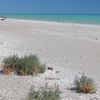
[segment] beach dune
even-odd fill
[[[2,63],[3,58],[7,56],[8,55],[17,54],[21,56],[25,54],[31,54],[29,53],[37,54],[43,62],[44,62],[49,66],[53,67],[54,69],[54,71],[59,71],[64,73],[66,73],[62,75],[66,75],[65,77],[63,76],[63,79],[68,80],[72,82],[71,78],[75,77],[73,76],[71,77],[70,75],[74,75],[75,74],[68,74],[70,73],[76,73],[77,74],[84,73],[89,76],[94,78],[96,81],[98,85],[98,87],[100,87],[100,39],[100,27],[99,25],[81,24],[72,23],[52,22],[44,21],[26,20],[10,19],[6,19],[6,21],[0,21],[0,60]],[[100,88],[99,88],[97,94],[99,97],[100,95]],[[67,75],[69,75],[67,78],[68,79],[65,79]],[[3,76],[2,80],[4,78]],[[1,78],[0,80],[1,82]]]

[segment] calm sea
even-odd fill
[[[25,19],[34,20],[38,20],[53,21],[65,22],[80,23],[95,24],[100,24],[100,14],[83,14],[85,15],[81,14],[0,14],[2,16],[6,16],[8,18]]]

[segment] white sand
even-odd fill
[[[44,62],[49,66],[53,67],[55,69],[52,71],[47,71],[43,74],[36,77],[22,77],[14,75],[2,76],[0,76],[0,89],[4,94],[5,100],[21,100],[27,93],[27,91],[33,83],[36,87],[44,85],[44,83],[49,83],[50,85],[54,83],[59,85],[60,88],[63,93],[61,94],[62,98],[62,100],[90,100],[90,98],[94,98],[95,97],[100,98],[100,27],[99,25],[95,25],[68,23],[51,22],[41,21],[16,20],[14,19],[8,19],[4,21],[0,21],[0,61],[3,61],[2,60],[5,56],[17,53],[20,56],[25,54],[34,53],[38,55],[41,59]],[[84,72],[87,75],[94,78],[96,81],[98,89],[97,93],[92,95],[88,94],[79,94],[71,91],[67,89],[73,81],[76,74],[77,75]],[[49,78],[54,78],[54,80],[46,80]],[[57,75],[56,71],[61,71]]]

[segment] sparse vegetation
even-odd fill
[[[4,63],[4,67],[3,70],[4,74],[9,74],[9,73],[14,71],[19,75],[33,75],[34,73],[38,74],[36,73],[44,73],[45,71],[46,65],[41,63],[39,59],[36,55],[32,55],[26,56],[26,55],[20,58],[16,55],[12,55],[14,56],[10,56],[6,58],[4,58],[3,63]]]
[[[93,79],[91,78],[89,78],[83,74],[82,75],[81,77],[76,77],[74,81],[75,89],[77,92],[88,93],[95,93],[96,91],[96,86]]]
[[[18,75],[33,75],[35,73],[43,73],[45,70],[45,64],[41,64],[38,57],[35,55],[28,55],[30,56],[25,56],[21,58],[17,61],[16,66],[17,70],[16,70]]]
[[[4,57],[3,63],[6,65],[11,66],[15,65],[17,61],[19,58],[17,55],[18,54],[10,56],[9,56],[5,58]]]
[[[48,88],[48,86],[43,87],[36,91],[35,90],[33,86],[32,86],[30,91],[27,97],[27,100],[61,100],[60,97],[60,93],[58,87],[57,85],[55,88]]]
[[[15,71],[16,67],[16,64],[19,59],[20,58],[16,55],[11,55],[13,56],[9,56],[5,58],[4,57],[3,64],[4,64],[3,71],[5,75],[9,74],[14,71]]]
[[[4,100],[4,95],[0,90],[0,100]]]

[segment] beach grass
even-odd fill
[[[9,74],[9,73],[14,71],[15,73],[16,71],[17,75],[31,75],[40,73],[44,73],[45,71],[46,65],[41,63],[39,57],[37,55],[31,54],[32,55],[27,55],[20,57],[19,57],[16,55],[5,57],[3,61],[4,66],[3,69],[4,74]]]
[[[74,81],[75,89],[78,93],[95,93],[96,91],[96,87],[95,83],[93,79],[88,77],[83,74],[82,73],[81,77],[76,76],[76,77]]]
[[[50,88],[46,85],[45,87],[38,88],[40,89],[36,91],[34,88],[34,86],[32,86],[29,93],[27,97],[27,100],[61,100],[60,96],[60,92],[58,86],[56,86],[52,88]]]

